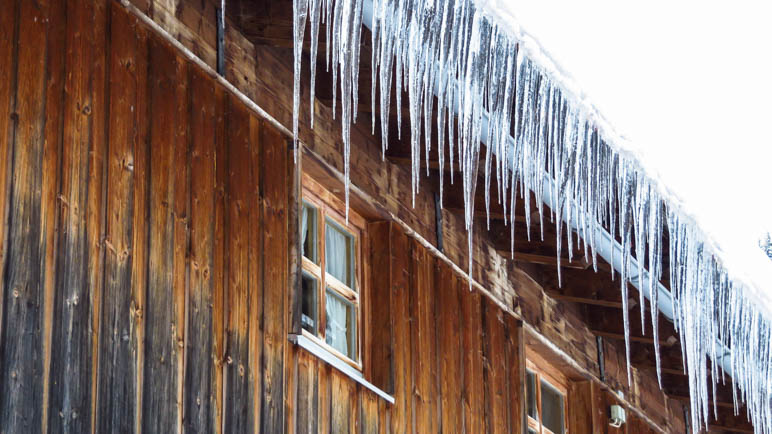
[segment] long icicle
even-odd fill
[[[437,144],[441,171],[447,161],[452,182],[455,169],[461,173],[469,256],[469,272],[472,277],[474,209],[479,167],[483,167],[486,213],[490,213],[490,180],[496,179],[497,194],[514,234],[514,215],[518,191],[523,200],[530,237],[530,195],[536,198],[543,240],[543,201],[550,196],[553,206],[550,210],[558,230],[558,262],[561,256],[564,229],[570,259],[575,248],[583,247],[585,257],[597,271],[596,256],[600,233],[605,233],[615,246],[604,257],[612,266],[612,280],[618,272],[625,308],[628,284],[636,285],[643,296],[648,294],[658,376],[661,382],[658,325],[664,248],[668,248],[670,292],[665,294],[672,303],[672,320],[679,333],[690,384],[692,424],[696,430],[706,425],[709,413],[707,363],[710,359],[711,381],[718,382],[725,372],[732,374],[732,389],[737,402],[745,402],[756,431],[772,434],[772,313],[772,301],[757,302],[762,290],[737,278],[724,266],[720,250],[656,179],[651,178],[599,113],[582,98],[530,37],[512,31],[471,0],[293,0],[294,71],[293,96],[293,132],[297,141],[302,51],[307,18],[311,20],[311,101],[313,105],[319,23],[324,20],[327,37],[326,65],[332,66],[333,96],[340,95],[346,204],[349,196],[351,126],[357,119],[359,55],[362,23],[372,30],[371,74],[373,107],[379,111],[383,155],[388,147],[391,98],[397,100],[397,130],[401,133],[402,92],[408,93],[412,150],[424,140],[424,154],[429,158],[433,99],[437,98]],[[413,195],[418,193],[421,150],[413,150]],[[624,312],[627,359],[629,364],[629,311]],[[480,165],[481,141],[487,145],[484,164]],[[337,96],[333,99],[333,115],[337,114]]]

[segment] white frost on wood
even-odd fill
[[[302,45],[307,16],[311,16],[311,70],[316,64],[319,21],[323,19],[327,29],[327,62],[332,61],[334,115],[339,77],[346,203],[349,195],[350,128],[357,116],[359,56],[363,19],[372,32],[372,105],[378,92],[383,153],[388,145],[388,129],[392,84],[396,84],[397,123],[401,135],[401,93],[408,94],[409,106],[413,202],[419,186],[421,139],[429,156],[434,101],[437,97],[437,143],[441,173],[445,166],[444,143],[448,142],[447,164],[461,169],[471,277],[474,201],[482,142],[488,144],[483,166],[486,212],[492,199],[500,202],[513,230],[516,199],[534,195],[542,221],[545,195],[551,198],[550,213],[557,223],[557,255],[560,262],[564,223],[570,258],[577,242],[597,271],[596,235],[603,230],[621,245],[619,270],[623,304],[627,303],[628,283],[646,282],[642,275],[654,276],[640,290],[650,295],[653,339],[658,344],[657,309],[664,248],[668,248],[673,322],[680,333],[685,364],[689,375],[693,427],[705,427],[709,420],[708,366],[712,371],[713,386],[724,378],[721,368],[729,366],[736,401],[743,401],[757,431],[772,434],[772,305],[769,294],[761,289],[769,283],[734,266],[740,261],[722,251],[699,227],[680,201],[642,163],[633,147],[619,136],[535,40],[520,30],[516,22],[497,13],[496,1],[447,0],[294,0],[295,69],[293,130],[297,136]],[[624,321],[629,378],[629,313],[624,305]],[[530,200],[523,201],[530,234]],[[489,197],[491,180],[496,180],[496,197]],[[655,345],[659,377],[659,345]]]

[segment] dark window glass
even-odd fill
[[[536,375],[530,371],[526,371],[526,383],[527,389],[526,393],[527,415],[534,419],[538,421],[538,413],[536,391]]]
[[[313,334],[317,334],[317,288],[318,282],[313,276],[303,271],[302,276],[302,328]]]
[[[301,214],[301,228],[302,250],[303,255],[314,263],[318,265],[317,244],[317,209],[304,201]]]
[[[541,397],[542,421],[543,426],[556,434],[564,434],[564,399],[563,395],[548,383],[541,381]]]

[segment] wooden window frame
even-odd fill
[[[542,412],[541,395],[542,381],[546,382],[563,396],[563,421],[565,434],[569,434],[568,415],[569,411],[568,392],[568,380],[563,374],[542,358],[535,354],[528,354],[526,361],[526,373],[530,371],[535,377],[535,387],[536,391],[535,404],[536,402],[538,421],[527,414],[527,404],[526,407],[526,413],[527,427],[532,430],[540,434],[557,434],[542,425]],[[524,380],[527,382],[527,376]],[[525,398],[527,403],[528,397]]]
[[[301,261],[301,270],[311,274],[317,281],[317,297],[316,304],[317,314],[316,335],[302,328],[303,335],[312,340],[324,349],[362,373],[363,369],[364,338],[363,319],[367,288],[364,272],[367,266],[365,253],[367,244],[366,231],[366,220],[353,209],[349,209],[348,224],[345,215],[345,203],[331,192],[308,175],[304,173],[302,177],[302,189],[301,208],[305,201],[317,209],[316,225],[318,265],[303,255]],[[338,295],[354,306],[356,313],[354,338],[356,345],[355,358],[351,358],[326,343],[326,300],[328,287]],[[328,218],[354,237],[354,289],[349,287],[326,271],[325,230]]]

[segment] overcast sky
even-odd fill
[[[576,81],[611,123],[640,149],[652,166],[657,167],[666,184],[686,202],[707,229],[714,233],[722,245],[733,244],[752,246],[764,230],[772,230],[772,128],[772,7],[761,1],[710,2],[653,0],[635,3],[617,0],[497,0],[498,6],[508,8],[525,30],[537,39],[541,44]]]

